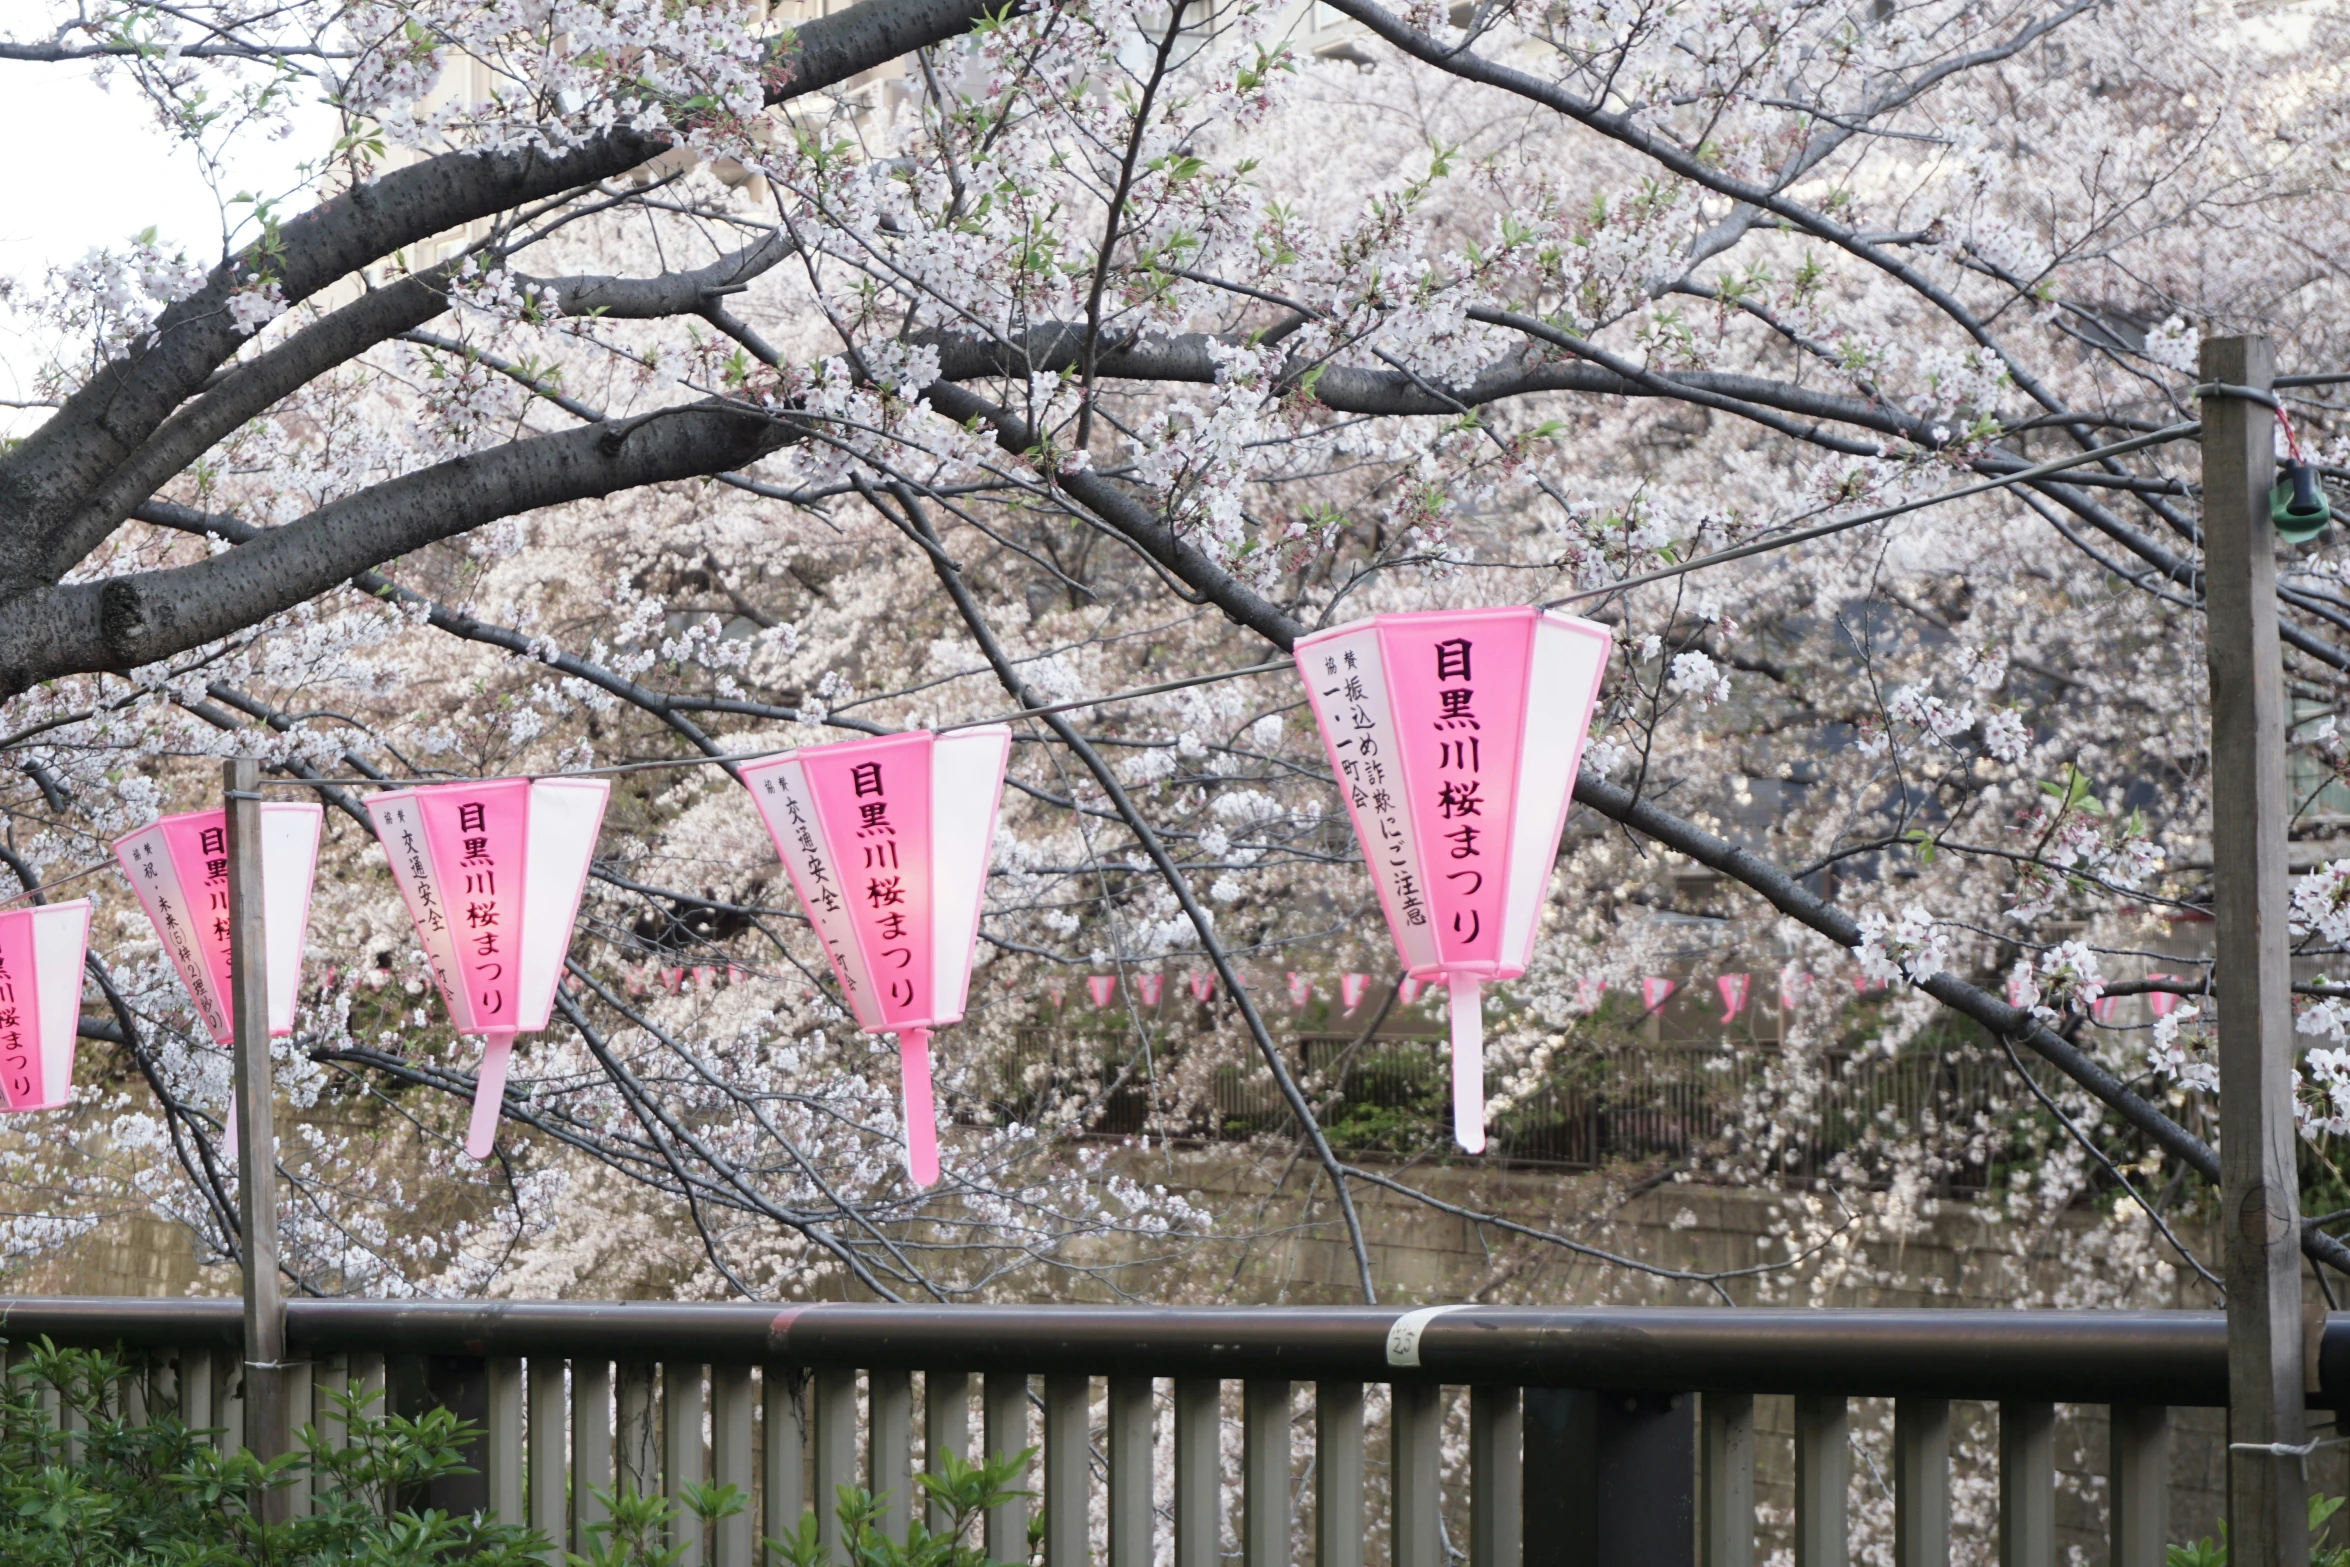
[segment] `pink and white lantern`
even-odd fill
[[[1529,607],[1380,615],[1300,639],[1294,653],[1397,947],[1411,978],[1445,978],[1450,998],[1455,1139],[1468,1152],[1484,1149],[1481,986],[1521,975],[1531,954],[1561,830],[1613,637],[1603,625]]]
[[[227,825],[225,808],[168,816],[113,842],[113,852],[189,995],[200,1020],[220,1048],[233,1047],[234,1025],[228,883]],[[323,812],[316,803],[264,802],[258,806],[269,1036],[284,1037],[292,1032],[298,1008],[302,958]],[[233,1158],[237,1134],[234,1116],[230,1116],[223,1151]]]
[[[933,1185],[940,1176],[929,1048],[930,1032],[963,1017],[1010,738],[1008,726],[988,725],[937,734],[923,731],[810,747],[740,769],[861,1029],[898,1035],[909,1176],[919,1186]]]
[[[88,899],[0,913],[0,1090],[10,1111],[45,1110],[62,1106],[70,1096],[91,905]]]
[[[484,1160],[492,1150],[515,1036],[547,1027],[611,786],[604,778],[520,777],[432,785],[386,792],[368,801],[368,811],[456,1031],[486,1041],[465,1146],[469,1156]]]

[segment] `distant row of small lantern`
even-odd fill
[[[1471,1153],[1484,1149],[1481,985],[1520,976],[1528,961],[1612,636],[1603,625],[1520,607],[1381,615],[1301,639],[1294,655],[1392,936],[1412,982],[1445,981],[1450,1005],[1456,1138]],[[740,769],[859,1026],[899,1039],[909,1175],[926,1186],[939,1176],[928,1036],[963,1015],[1010,739],[1002,724],[935,734],[923,731],[802,748]],[[367,807],[457,1033],[486,1041],[466,1147],[478,1159],[491,1151],[514,1036],[547,1026],[610,787],[604,779],[549,776],[435,784],[380,793]],[[207,1029],[225,1047],[232,1037],[225,811],[169,816],[117,842],[115,852]],[[84,900],[0,915],[0,1081],[11,1109],[55,1108],[68,1098],[90,905]],[[271,803],[258,807],[270,1033],[291,1032],[322,812],[315,804]]]

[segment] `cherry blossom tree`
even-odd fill
[[[87,61],[210,158],[322,97],[340,124],[300,195],[239,206],[217,257],[139,239],[12,288],[46,414],[0,457],[0,637],[10,865],[28,890],[77,876],[114,834],[204,795],[218,755],[250,751],[331,807],[303,1030],[284,1048],[291,1271],[318,1290],[564,1289],[649,1232],[677,1238],[695,1287],[772,1296],[843,1274],[882,1295],[1123,1286],[1115,1267],[1226,1234],[1152,1160],[1213,1120],[1218,1074],[1261,1071],[1287,1117],[1258,1146],[1319,1181],[1320,1221],[1374,1288],[1357,1197],[1440,1203],[1409,1172],[1327,1136],[1344,1078],[1303,1071],[1251,986],[1270,967],[1395,968],[1284,651],[1306,630],[1386,608],[1565,600],[1619,637],[1532,972],[1496,997],[1496,1117],[1592,1047],[1697,914],[1722,968],[1815,977],[1725,1137],[1653,1173],[1785,1190],[1780,1259],[1737,1276],[1694,1273],[1503,1212],[1468,1215],[1512,1244],[1681,1292],[1773,1299],[1835,1289],[1959,1167],[2011,1172],[1983,1201],[2031,1227],[2094,1206],[2079,1299],[2136,1300],[2203,1266],[2173,1228],[2213,1179],[2207,968],[2159,942],[2209,903],[2194,347],[2208,331],[2267,330],[2283,344],[2294,445],[2341,477],[2338,175],[2350,153],[2338,18],[2309,8],[2082,0],[1477,4],[872,0],[801,18],[750,0],[203,0],[163,7],[76,0],[0,45],[8,71]],[[950,1181],[927,1193],[898,1178],[892,1076],[846,1021],[726,757],[1007,710],[1021,717],[970,1022],[941,1037]],[[471,1088],[356,803],[368,780],[622,766],[558,1028],[524,1049],[499,1161],[477,1175],[445,1150]],[[237,1246],[218,1132],[227,1079],[135,914],[104,878],[76,1133],[19,1135],[11,1159],[48,1201],[10,1243],[32,1252],[134,1201]],[[1992,1101],[1897,1116],[1822,1172],[1787,1173],[1831,1046],[1976,1056],[1999,1069]],[[2340,550],[2297,545],[2280,587],[2310,836],[2343,757],[2329,724],[2350,658]],[[1038,1059],[1039,997],[1082,973],[1212,972],[1217,1001],[1179,1044],[1137,1014]],[[2317,1051],[2308,1078],[2313,1169],[2350,1126],[2350,1052]],[[2313,961],[2350,936],[2350,872],[2329,864],[2301,897]],[[1079,1135],[1120,1095],[1145,1103],[1137,1147]],[[2333,986],[2311,979],[2313,1039],[2350,1027]],[[378,1149],[396,1131],[437,1171],[430,1194]]]

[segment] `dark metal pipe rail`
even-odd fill
[[[1155,1532],[1172,1527],[1175,1567],[1229,1567],[1222,1446],[1229,1425],[1241,1430],[1238,1567],[1295,1567],[1296,1384],[1310,1381],[1314,1567],[1753,1567],[1758,1558],[1755,1397],[1794,1395],[1795,1567],[1847,1567],[1851,1398],[1891,1398],[1899,1567],[1949,1561],[1952,1400],[1997,1403],[2002,1567],[2055,1567],[2056,1404],[2108,1405],[2112,1567],[2162,1567],[2171,1406],[2225,1404],[2225,1319],[2213,1313],[1694,1309],[1042,1307],[304,1300],[287,1305],[293,1401],[333,1441],[343,1389],[388,1391],[397,1408],[451,1407],[486,1430],[472,1476],[438,1482],[426,1505],[520,1520],[584,1554],[605,1492],[620,1485],[678,1495],[705,1479],[738,1486],[754,1507],[679,1538],[681,1567],[771,1567],[757,1540],[789,1533],[812,1507],[829,1550],[842,1544],[828,1504],[843,1484],[889,1495],[888,1526],[902,1531],[919,1499],[913,1477],[946,1455],[1035,1448],[1046,1567],[1157,1567]],[[0,1330],[15,1375],[35,1340],[129,1352],[123,1402],[235,1438],[243,1430],[240,1301],[0,1297]],[[2319,1344],[2320,1403],[2350,1396],[2350,1314],[2328,1319]],[[996,1561],[1028,1561],[1028,1501],[1011,1500],[988,1513],[984,1548]],[[1445,1408],[1465,1402],[1469,1456],[1448,1468]],[[1385,1423],[1385,1474],[1365,1466],[1366,1431]],[[1173,1508],[1156,1486],[1172,1462]]]
[[[2227,1389],[2226,1323],[2221,1313],[1961,1310],[1464,1308],[1426,1321],[1414,1367],[1390,1361],[1386,1341],[1402,1311],[1384,1308],[811,1305],[317,1300],[289,1302],[289,1344],[298,1353],[423,1353],[474,1358],[548,1355],[920,1371],[949,1361],[963,1371],[1108,1376],[1144,1364],[1157,1376],[1495,1384],[1646,1391],[2127,1402],[2156,1389],[2169,1406],[2225,1406]],[[238,1301],[62,1298],[0,1299],[0,1338],[79,1344],[235,1346],[242,1328]],[[2350,1314],[2330,1322],[2319,1364],[2350,1388]]]

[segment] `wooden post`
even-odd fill
[[[265,1463],[284,1455],[291,1445],[287,1401],[285,1316],[280,1284],[275,1151],[257,761],[240,757],[224,764],[233,1021],[233,1081],[239,1143],[239,1213],[243,1256],[246,1447]],[[264,1518],[276,1522],[287,1517],[291,1494],[278,1488],[260,1498]]]
[[[2284,697],[2276,602],[2275,540],[2267,509],[2274,465],[2272,412],[2251,398],[2215,392],[2202,399],[2206,602],[2212,721],[2212,834],[2217,960],[2223,1236],[2230,1366],[2228,1505],[2231,1567],[2304,1567],[2309,1560],[2304,1465],[2299,1455],[2269,1450],[2306,1443],[2295,1131],[2291,1084],[2295,1054],[2289,971]],[[2274,380],[2273,346],[2263,337],[2207,339],[2200,354],[2203,380],[2269,391]]]

